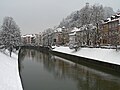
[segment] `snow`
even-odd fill
[[[21,82],[19,75],[18,66],[18,55],[14,53],[12,53],[12,57],[10,57],[8,51],[5,51],[5,53],[1,52],[0,53],[0,90],[23,90]]]
[[[111,21],[111,18],[107,18],[108,21]]]
[[[104,22],[104,24],[115,21],[119,20],[120,23],[120,15],[118,14],[111,16],[113,19],[109,18],[107,18],[107,22]],[[117,16],[118,16],[118,18],[114,18]]]
[[[35,37],[35,35],[31,34],[28,34],[20,36],[24,38],[25,37]]]
[[[77,32],[81,30],[75,27],[74,28],[71,32]]]
[[[70,33],[69,36],[75,36],[76,34],[76,32],[72,32],[74,33]]]
[[[62,32],[62,28],[58,28],[57,31],[58,32]]]
[[[81,30],[75,27],[74,28],[69,35],[72,36],[77,35],[75,34]]]
[[[115,49],[109,49],[95,48],[81,48],[77,51],[76,51],[73,49],[69,49],[69,47],[64,47],[60,46],[62,47],[57,47],[54,49],[52,50],[55,51],[65,53],[72,55],[83,57],[91,59],[100,61],[114,64],[120,65],[120,51],[116,51]]]

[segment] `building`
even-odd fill
[[[54,30],[50,28],[46,30],[47,31],[42,32],[41,39],[42,37],[41,42],[42,40],[42,46],[52,46],[54,41],[53,39],[54,37]]]
[[[75,47],[79,47],[80,45],[81,38],[80,35],[81,37],[80,33],[81,35],[81,30],[75,27],[70,33],[69,36],[69,47],[70,49],[74,49]]]
[[[62,32],[62,28],[57,28],[54,32],[54,36],[53,37],[54,41],[54,45],[57,45],[58,46],[63,44],[63,37]]]
[[[40,46],[42,45],[42,34],[40,32],[39,34],[35,34],[35,38],[36,36],[35,41],[35,45]]]
[[[113,45],[120,44],[120,14],[117,14],[112,16],[106,20],[104,20],[100,26],[100,31],[101,45]]]
[[[69,35],[69,44],[71,49],[74,45],[77,45],[78,47],[83,46],[95,46],[95,44],[97,40],[96,41],[97,35],[96,37],[97,34],[96,33],[97,29],[96,26],[91,25],[93,24],[89,24],[87,25],[83,25],[83,27],[77,28],[75,27],[71,32]]]
[[[22,35],[21,37],[23,46],[24,45],[35,45],[35,40],[36,36],[33,34],[25,34],[27,35]]]

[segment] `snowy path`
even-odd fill
[[[74,51],[76,50],[72,50],[68,48],[70,47],[64,47],[60,46],[62,47],[57,47],[54,49],[52,50],[56,51],[69,54],[78,56],[92,59],[96,60],[110,63],[120,65],[120,51],[116,51],[115,49],[108,49],[94,48],[82,48],[76,52]]]
[[[9,57],[6,53],[6,55],[0,52],[0,90],[24,90],[22,88],[21,81],[19,76],[18,65],[18,59],[16,58],[18,58],[16,54],[12,53],[12,57]]]

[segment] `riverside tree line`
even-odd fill
[[[98,29],[100,28],[99,26],[102,22],[103,21],[115,14],[119,12],[119,10],[116,12],[115,13],[111,7],[102,7],[104,6],[99,4],[89,5],[89,3],[86,3],[86,4],[83,8],[72,13],[62,20],[59,25],[53,28],[49,28],[45,30],[43,34],[44,34],[44,37],[46,34],[46,38],[47,40],[45,41],[51,41],[47,39],[49,38],[47,37],[50,37],[50,34],[47,32],[50,32],[50,29],[52,33],[54,31],[58,29],[56,28],[63,28],[64,26],[64,31],[63,29],[61,33],[64,35],[61,36],[61,40],[64,42],[62,43],[63,45],[69,42],[68,39],[68,35],[65,33],[71,33],[69,32],[75,28],[73,27],[80,28],[86,26],[86,28],[88,28],[87,26],[91,25],[90,24],[94,26],[96,26],[97,30],[96,28],[96,31],[93,31],[97,34],[95,35],[97,40],[97,37],[100,37],[98,36],[99,34]],[[67,40],[67,42],[64,41]],[[60,31],[55,31],[58,32]]]

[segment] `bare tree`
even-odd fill
[[[90,19],[89,21],[91,14],[90,16],[91,12],[91,9],[89,5],[89,3],[86,3],[85,7],[83,7],[80,11],[80,19],[81,25],[85,25],[90,23]]]
[[[91,15],[93,16],[90,16],[90,22],[94,25],[95,25],[100,22],[100,21],[104,19],[104,10],[102,5],[96,4],[92,6],[91,9]]]

